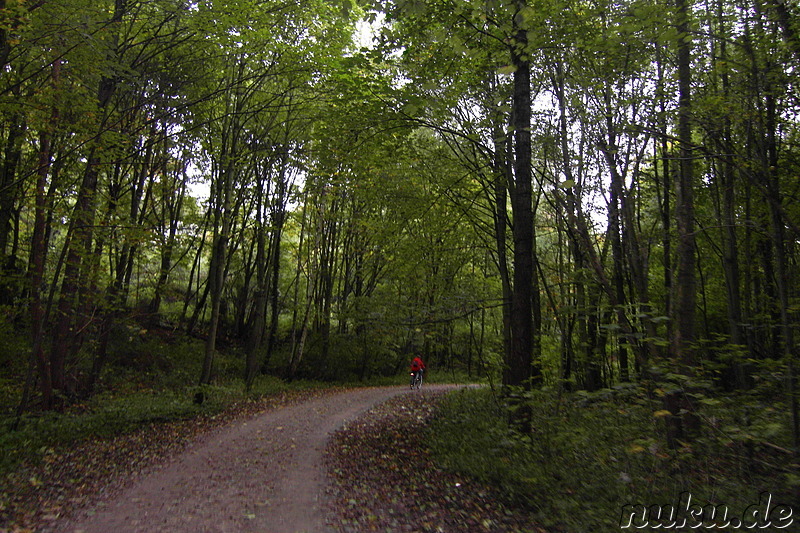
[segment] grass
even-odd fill
[[[99,394],[82,404],[73,404],[67,411],[28,414],[22,418],[17,430],[10,430],[15,418],[7,416],[0,419],[3,430],[0,434],[0,478],[16,469],[21,461],[28,460],[36,461],[52,447],[68,446],[86,439],[111,436],[127,433],[147,425],[216,414],[236,402],[273,395],[287,390],[320,387],[318,383],[300,382],[287,384],[275,378],[264,377],[257,380],[251,392],[246,392],[242,384],[234,382],[203,387],[204,400],[201,404],[195,403],[195,394],[201,388],[192,386],[164,389],[148,389],[136,391],[107,391]]]
[[[617,530],[624,517],[623,505],[676,505],[682,494],[691,494],[695,502],[726,506],[736,516],[759,501],[761,492],[770,492],[776,501],[796,505],[791,470],[766,442],[751,424],[747,439],[738,439],[731,427],[725,426],[742,407],[732,400],[720,399],[703,406],[703,420],[708,424],[700,437],[670,450],[666,445],[658,399],[650,399],[637,388],[625,388],[614,391],[561,395],[549,390],[530,394],[529,402],[533,413],[533,433],[524,436],[509,430],[507,410],[489,389],[464,390],[451,395],[432,424],[427,439],[438,464],[448,470],[464,474],[499,487],[509,502],[526,507],[542,524],[554,531],[584,532]],[[774,434],[781,425],[775,420],[763,425]]]

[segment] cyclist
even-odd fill
[[[424,363],[420,356],[417,355],[412,361],[410,367],[410,371],[413,373],[419,373],[421,379],[424,374],[425,368],[426,368]]]

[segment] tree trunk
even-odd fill
[[[169,226],[167,238],[161,251],[161,259],[158,278],[155,285],[153,297],[148,307],[148,311],[151,315],[151,320],[156,320],[159,313],[162,299],[162,293],[167,284],[173,263],[173,255],[175,247],[177,234],[187,188],[187,178],[184,171],[179,185],[163,192],[163,200],[165,204],[165,214],[169,216],[169,220],[164,219]]]
[[[532,203],[531,104],[530,69],[529,60],[523,58],[528,38],[523,30],[517,34],[512,53],[513,64],[516,68],[514,75],[513,109],[514,115],[514,185],[512,193],[514,256],[514,265],[511,327],[512,331],[511,358],[507,363],[504,378],[504,385],[530,389],[534,380],[539,381],[538,371],[534,379],[532,360],[534,331],[533,324],[532,294],[537,274],[534,268],[533,245],[534,240]]]
[[[103,139],[99,134],[90,147],[85,170],[71,218],[72,222],[65,246],[65,266],[50,354],[51,379],[54,390],[68,392],[66,371],[67,355],[79,345],[83,330],[76,330],[77,311],[81,306],[81,279],[84,284],[93,282],[87,278],[89,264],[87,254],[91,253],[91,246],[94,235],[95,200],[98,184]],[[100,134],[104,131],[108,117],[108,105],[117,89],[118,79],[114,77],[105,77],[100,81],[97,96],[98,111],[105,116],[99,127]],[[122,20],[126,6],[125,0],[115,0],[115,8],[110,23],[112,27],[119,24]],[[115,34],[111,55],[117,55],[118,34]]]
[[[677,237],[676,295],[674,319],[676,326],[673,330],[672,345],[673,356],[683,365],[683,371],[688,371],[696,362],[693,344],[695,339],[696,275],[696,260],[694,218],[694,170],[692,136],[691,69],[691,53],[692,43],[689,31],[689,6],[687,0],[676,0],[676,23],[678,34],[677,52],[678,64],[678,136],[680,161],[678,178],[676,182],[676,210],[675,214]]]
[[[664,314],[671,319],[666,322],[666,338],[671,340],[673,326],[673,291],[671,216],[671,192],[673,188],[672,169],[670,165],[671,154],[667,118],[667,104],[666,100],[663,62],[661,56],[661,46],[656,46],[657,89],[656,93],[659,100],[659,113],[661,118],[658,122],[660,145],[655,146],[654,162],[654,173],[659,201],[659,210],[661,217],[662,229],[661,233],[664,295]],[[662,174],[661,185],[659,182],[659,160],[661,164]]]
[[[25,118],[21,115],[15,114],[11,118],[3,156],[3,163],[0,167],[0,276],[4,276],[7,265],[7,249],[12,239],[12,217],[17,196],[21,192],[23,182],[16,182],[17,169],[21,159],[22,149],[26,128]],[[0,304],[11,304],[11,295],[0,293]],[[0,277],[0,282],[4,281]]]
[[[281,172],[278,185],[278,196],[273,214],[273,227],[270,259],[271,263],[270,273],[271,277],[270,310],[270,322],[267,334],[267,348],[264,362],[266,366],[272,356],[276,345],[280,310],[280,297],[279,286],[281,259],[281,245],[286,215],[286,201],[287,185],[285,181],[285,173]]]
[[[44,331],[45,311],[42,300],[42,287],[47,256],[46,225],[46,186],[51,164],[51,131],[41,131],[40,140],[35,197],[35,213],[28,274],[30,282],[30,302],[29,306],[31,321],[31,350],[27,375],[22,397],[17,410],[17,422],[28,407],[33,386],[34,376],[38,377],[39,389],[42,395],[42,401],[45,406],[53,405],[53,397],[50,364],[44,350]],[[53,66],[53,82],[58,81],[61,62],[57,61]],[[51,118],[51,126],[58,121],[58,111],[54,109]]]
[[[245,382],[247,390],[251,389],[254,380],[258,372],[258,350],[262,344],[266,323],[267,294],[268,290],[267,279],[267,262],[268,255],[266,243],[266,228],[264,222],[264,212],[265,196],[269,196],[269,190],[264,194],[265,184],[264,176],[265,172],[259,172],[256,190],[255,213],[256,211],[255,230],[256,250],[255,255],[256,283],[252,311],[248,322],[246,348],[245,373]]]
[[[511,362],[512,316],[511,308],[513,296],[507,257],[507,235],[508,219],[507,204],[509,184],[513,181],[513,169],[508,162],[511,156],[511,139],[503,130],[503,124],[499,123],[494,129],[494,171],[493,180],[494,206],[493,210],[497,264],[501,282],[503,299],[502,308],[502,322],[504,361]]]
[[[513,214],[514,262],[511,327],[512,335],[510,360],[506,364],[503,383],[507,387],[528,390],[541,383],[542,378],[539,366],[539,354],[533,354],[540,330],[540,315],[534,311],[535,295],[538,302],[538,273],[536,268],[534,222],[532,190],[532,155],[531,132],[532,101],[530,67],[527,48],[527,31],[523,28],[518,28],[511,49],[512,64],[515,66],[512,103],[514,128],[514,179],[511,197]],[[514,399],[511,414],[511,425],[524,434],[530,431],[531,418],[530,407],[523,399]],[[517,6],[520,11],[525,7],[525,1],[518,1]],[[518,25],[521,17],[515,15],[513,24]]]
[[[294,292],[293,296],[294,308],[292,313],[291,346],[290,360],[285,372],[287,378],[293,379],[296,371],[295,359],[302,357],[307,327],[308,311],[310,309],[312,288],[308,277],[306,292],[307,296],[302,326],[302,341],[298,347],[298,324],[300,284],[303,268],[302,256],[304,243],[307,237],[306,232],[308,217],[309,186],[307,182],[304,192],[304,199],[303,203],[294,283]],[[261,372],[266,374],[268,361],[264,361]],[[308,247],[308,253],[309,259],[313,252],[312,248]]]
[[[126,239],[119,253],[114,279],[106,294],[106,303],[99,331],[97,347],[91,371],[86,384],[86,393],[90,395],[101,375],[107,359],[107,351],[114,324],[126,305],[129,285],[137,248],[136,244],[130,242]],[[143,156],[138,158],[140,165],[131,186],[131,195],[128,213],[130,227],[142,227],[143,221],[142,213],[146,211],[147,196],[143,191],[151,187],[153,176],[153,137],[155,133],[155,125],[146,144]],[[116,166],[113,191],[109,193],[109,202],[106,217],[107,221],[117,209],[117,203],[120,199],[122,187],[121,180],[121,166],[119,161]],[[105,242],[105,238],[100,237],[96,248],[103,249]],[[99,251],[93,255],[99,259]],[[103,227],[109,226],[104,222]]]
[[[220,180],[218,193],[219,197],[218,212],[215,223],[215,233],[209,270],[208,283],[211,302],[208,330],[206,341],[202,368],[199,383],[202,385],[211,383],[218,330],[224,285],[229,236],[231,223],[230,205],[233,183],[233,174],[232,163],[226,162]]]
[[[787,381],[793,441],[793,446],[796,452],[800,450],[800,415],[798,408],[795,361],[794,329],[797,323],[793,319],[790,304],[791,289],[786,249],[785,224],[780,208],[781,202],[781,191],[778,171],[777,118],[776,99],[772,89],[768,87],[766,98],[766,125],[767,129],[765,170],[770,211],[771,233],[775,262],[775,276],[780,316],[780,328],[781,352],[787,368]]]
[[[180,322],[184,323],[192,299],[195,299],[195,306],[192,314],[186,322],[186,333],[191,336],[198,321],[202,310],[205,306],[207,298],[209,285],[208,283],[203,284],[201,280],[201,266],[206,240],[209,225],[209,221],[213,208],[209,208],[205,214],[202,226],[203,229],[188,278],[189,278],[188,284],[185,295],[183,308]],[[192,285],[196,275],[197,290],[192,291]],[[202,295],[201,292],[201,284],[202,286]]]

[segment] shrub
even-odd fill
[[[545,527],[569,531],[609,531],[618,529],[624,504],[664,505],[677,503],[682,493],[690,492],[697,503],[723,505],[737,513],[758,502],[761,491],[768,491],[778,500],[793,499],[790,489],[793,474],[775,459],[769,459],[770,446],[757,447],[762,435],[775,436],[786,428],[775,412],[761,412],[748,429],[727,427],[722,435],[719,428],[734,421],[731,417],[742,408],[734,400],[704,398],[703,416],[708,428],[693,442],[681,442],[677,449],[667,449],[658,395],[650,398],[636,387],[621,387],[615,390],[561,395],[553,391],[538,391],[528,396],[532,414],[532,434],[523,436],[509,429],[506,406],[488,389],[466,390],[450,396],[435,419],[426,438],[440,466],[500,487],[509,502],[528,507]]]

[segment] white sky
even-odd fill
[[[370,23],[367,19],[362,19],[356,23],[355,44],[360,48],[374,48],[374,37],[383,25],[386,16],[382,13],[377,13],[374,22]]]

